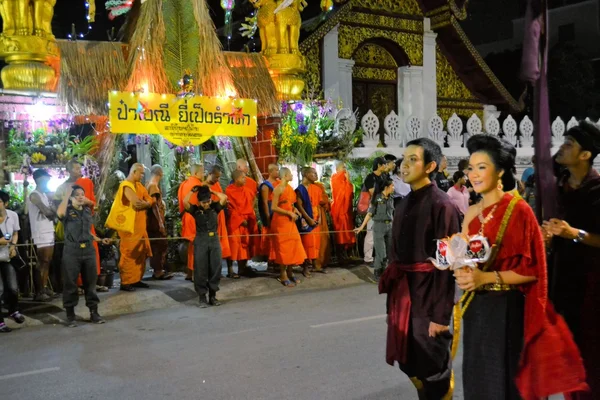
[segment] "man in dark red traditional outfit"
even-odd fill
[[[459,212],[448,195],[437,188],[432,181],[442,156],[441,148],[430,139],[418,139],[407,143],[401,168],[402,179],[411,186],[411,193],[401,200],[395,211],[392,230],[391,262],[379,280],[379,293],[387,293],[388,324],[386,360],[392,366],[396,360],[402,371],[408,375],[418,391],[419,399],[438,400],[451,397],[453,389],[450,350],[453,335],[448,331],[454,303],[455,287],[451,270],[437,270],[428,259],[435,255],[436,245],[435,240],[447,237],[460,231]]]
[[[554,219],[544,222],[544,230],[548,239],[553,236],[552,246],[554,262],[551,266],[551,298],[557,309],[564,317],[572,332],[583,357],[591,392],[570,396],[574,399],[600,399],[600,175],[592,167],[593,161],[600,152],[600,130],[594,124],[583,121],[566,132],[564,142],[556,157],[556,162],[565,168],[558,182],[560,219]]]

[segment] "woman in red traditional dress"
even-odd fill
[[[465,267],[454,272],[459,287],[466,291],[460,303],[464,324],[463,385],[465,400],[541,399],[554,394],[586,390],[585,373],[580,355],[564,320],[556,314],[547,297],[547,272],[544,244],[540,228],[532,210],[524,200],[507,192],[515,188],[515,151],[511,145],[492,136],[476,135],[469,139],[467,146],[470,154],[469,179],[477,193],[482,195],[482,200],[467,210],[462,231],[469,236],[482,235],[493,248],[489,261],[475,268]]]

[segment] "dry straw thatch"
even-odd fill
[[[118,90],[123,89],[126,76],[124,49],[122,43],[107,42],[68,41],[59,39],[58,43],[61,53],[60,76],[58,97],[62,104],[66,104],[73,115],[107,115],[108,111],[107,102],[107,93],[111,90]]]
[[[234,90],[233,80],[224,58],[220,42],[217,37],[214,25],[204,0],[168,0],[178,4],[165,4],[164,0],[146,0],[133,20],[129,22],[136,27],[128,30],[133,34],[127,40],[131,49],[128,59],[128,90],[136,90],[146,84],[151,92],[168,93],[179,90],[173,82],[169,80],[169,76],[183,76],[184,69],[189,69],[195,77],[196,92],[211,96],[225,95]],[[200,40],[198,51],[185,52],[185,36],[190,34],[182,29],[180,35],[166,34],[166,26],[176,30],[189,26],[189,11],[193,13],[197,35]]]
[[[234,77],[234,84],[238,97],[256,99],[258,100],[258,115],[272,115],[280,112],[280,103],[277,98],[277,94],[275,86],[267,68],[264,57],[259,53],[224,52],[226,61]]]

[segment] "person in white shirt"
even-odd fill
[[[28,203],[29,217],[32,239],[36,247],[37,259],[37,267],[34,273],[34,284],[36,293],[33,301],[49,302],[54,295],[53,291],[48,287],[50,267],[54,251],[54,219],[56,215],[55,211],[52,207],[47,195],[49,191],[47,186],[51,176],[45,169],[38,169],[33,173],[33,177],[36,184],[36,189],[28,196]]]
[[[398,159],[395,163],[395,169],[391,177],[393,181],[394,185],[394,191],[393,195],[394,201],[394,208],[401,199],[409,194],[411,190],[410,185],[404,182],[400,176],[402,159]]]
[[[17,256],[17,251],[15,246],[18,240],[18,233],[20,228],[18,215],[14,212],[7,209],[9,198],[9,194],[0,190],[0,229],[1,233],[0,242],[0,246],[8,246],[8,262],[5,257],[0,263],[0,297],[5,306],[8,310],[10,318],[19,324],[25,323],[25,319],[18,309],[18,288],[16,272],[10,260]],[[0,314],[0,333],[9,333],[11,330],[5,323],[1,312]]]
[[[469,201],[470,195],[468,190],[466,186],[467,177],[463,171],[456,171],[453,176],[453,181],[456,183],[446,192],[457,207],[464,216],[469,207]]]

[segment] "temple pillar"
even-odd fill
[[[342,107],[347,108],[353,111],[352,86],[352,77],[353,69],[355,62],[354,60],[344,59],[338,59],[339,77],[339,96],[342,102]]]
[[[423,50],[423,60],[422,83],[423,105],[423,115],[424,121],[428,122],[431,118],[435,116],[437,112],[437,90],[436,67],[436,40],[437,34],[430,29],[430,22],[429,18],[424,18]]]
[[[340,97],[340,81],[338,61],[338,42],[339,38],[338,33],[338,25],[326,34],[323,40],[322,52],[323,56],[323,84],[324,96],[335,101]]]

